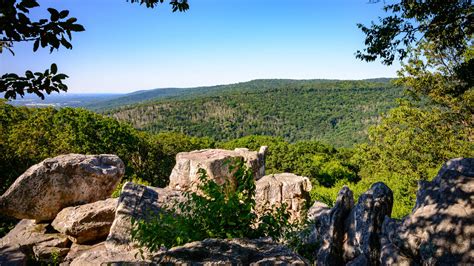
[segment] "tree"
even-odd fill
[[[391,13],[388,17],[380,18],[378,23],[373,23],[368,27],[358,23],[358,27],[366,34],[365,42],[366,48],[356,53],[357,58],[367,61],[374,61],[380,58],[384,64],[391,65],[395,59],[402,60],[409,55],[411,48],[416,47],[421,41],[425,41],[436,44],[436,50],[454,49],[459,57],[467,50],[469,41],[471,41],[474,33],[474,8],[471,0],[428,0],[422,1],[406,0],[402,0],[398,3],[386,5],[384,9],[387,13]],[[370,2],[380,2],[380,0],[373,0]]]
[[[356,58],[367,61],[373,61],[379,58],[384,64],[391,65],[396,58],[401,61],[403,66],[399,73],[398,85],[407,86],[409,94],[418,100],[419,96],[426,96],[432,103],[440,105],[459,113],[472,113],[474,96],[472,90],[474,83],[474,51],[473,47],[474,27],[474,6],[471,0],[452,0],[448,1],[434,0],[420,1],[402,0],[398,3],[384,6],[384,10],[392,14],[384,18],[379,18],[379,24],[372,22],[370,28],[359,23],[358,27],[366,34],[365,44],[366,48],[362,51],[357,51]],[[468,118],[464,121],[472,123],[472,119]]]
[[[66,10],[59,11],[53,8],[47,9],[51,17],[32,21],[29,16],[31,9],[36,8],[40,6],[36,0],[0,0],[0,54],[5,50],[11,52],[14,56],[14,44],[20,42],[32,42],[34,53],[40,48],[49,48],[51,52],[60,48],[72,49],[72,33],[84,31],[84,27],[77,23],[77,18],[69,16],[70,11]],[[58,73],[57,65],[53,63],[50,67],[43,72],[33,72],[28,69],[23,77],[15,73],[7,73],[1,76],[0,81],[0,93],[3,92],[6,99],[16,99],[17,95],[23,96],[27,93],[33,93],[43,99],[45,93],[49,94],[53,92],[67,91],[68,87],[63,82],[68,76],[62,73]],[[187,0],[170,0],[170,4],[173,12],[179,11],[183,12],[190,8],[189,7]],[[130,0],[131,3],[137,3],[144,5],[148,8],[153,8],[165,1],[163,0]]]
[[[384,64],[390,65],[396,60],[400,60],[402,67],[399,71],[396,83],[406,88],[410,100],[401,100],[398,107],[391,110],[378,125],[369,129],[369,143],[359,146],[353,158],[361,168],[360,174],[363,180],[356,186],[368,188],[371,182],[383,181],[390,184],[396,199],[394,211],[397,217],[407,215],[414,203],[418,179],[432,179],[443,162],[451,158],[474,156],[473,141],[474,75],[474,50],[473,46],[474,26],[474,8],[472,2],[463,0],[453,1],[428,0],[422,1],[402,0],[398,3],[384,6],[384,10],[390,13],[386,18],[379,18],[379,24],[372,23],[370,27],[358,25],[366,35],[366,48],[355,55],[366,62],[381,59]]]

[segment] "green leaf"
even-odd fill
[[[69,14],[69,11],[68,10],[64,10],[59,13],[59,17],[62,19],[66,18]]]
[[[85,31],[84,27],[82,25],[78,24],[73,24],[68,28],[72,31],[78,32]]]
[[[50,12],[51,16],[51,21],[55,21],[59,20],[60,14],[59,16],[59,12],[56,9],[52,8],[51,8],[46,9]]]
[[[27,8],[32,8],[37,7],[40,5],[36,2],[38,1],[32,0],[22,0],[21,5],[22,5]]]
[[[33,71],[28,70],[25,72],[25,76],[29,79],[33,79],[34,77],[33,73],[31,72]]]
[[[68,49],[72,49],[72,46],[63,36],[60,41],[63,46]]]
[[[69,18],[67,21],[66,19],[66,23],[72,24],[76,22],[77,20],[77,18],[73,17]]]
[[[52,64],[50,70],[51,68],[51,73],[54,74],[56,74],[58,69],[57,70],[57,65],[54,63]]]
[[[33,46],[33,51],[36,52],[38,50],[40,41],[39,39],[36,39]]]

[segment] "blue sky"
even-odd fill
[[[281,78],[304,79],[322,78],[335,79],[360,79],[380,77],[395,77],[399,64],[388,67],[377,62],[369,63],[358,61],[353,54],[363,47],[364,34],[355,26],[359,21],[366,24],[383,14],[382,4],[369,4],[367,0],[189,0],[191,8],[185,13],[172,13],[168,4],[164,4],[158,8],[150,9],[121,0],[38,0],[41,5],[32,15],[37,17],[44,13],[47,7],[70,10],[70,15],[78,18],[79,23],[85,25],[86,31],[73,35],[73,50],[63,48],[50,54],[47,48],[33,54],[31,44],[15,44],[15,57],[7,53],[0,54],[0,72],[12,72],[23,73],[28,69],[35,71],[45,70],[52,62],[57,63],[60,71],[71,76],[67,81],[71,92],[78,93],[103,92],[123,92],[164,87],[190,87],[204,85],[225,84],[261,78]]]

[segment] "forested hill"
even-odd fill
[[[299,140],[321,140],[337,147],[348,147],[366,140],[368,127],[380,120],[380,115],[395,106],[395,99],[402,96],[402,89],[392,86],[387,79],[358,81],[316,80],[257,80],[237,84],[187,89],[188,92],[138,104],[107,111],[106,113],[120,120],[129,122],[136,128],[153,132],[172,131],[185,133],[194,136],[211,137],[217,140],[227,140],[249,135],[262,135],[279,136],[291,142]]]

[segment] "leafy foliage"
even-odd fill
[[[19,1],[11,0],[2,0],[0,6],[0,41],[1,53],[5,48],[14,55],[13,46],[14,42],[33,42],[33,51],[36,52],[40,46],[43,48],[49,48],[51,52],[58,49],[62,46],[68,49],[72,49],[71,41],[73,32],[79,32],[84,31],[84,27],[77,23],[77,19],[73,17],[69,17],[69,11],[65,10],[59,11],[53,8],[47,8],[51,18],[32,21],[29,16],[29,10],[40,6],[36,0],[23,0]],[[67,91],[67,87],[63,82],[68,76],[64,74],[58,74],[56,64],[52,64],[50,68],[44,71],[44,73],[38,72],[34,73],[29,70],[25,72],[25,76],[21,77],[14,73],[5,73],[0,79],[0,92],[5,92],[4,97],[7,99],[16,99],[17,95],[24,96],[25,93],[34,93],[43,99],[45,93],[49,94],[53,92]]]
[[[368,188],[369,183],[376,181],[383,181],[393,189],[395,201],[394,215],[400,217],[408,213],[413,206],[418,180],[428,180],[433,177],[438,169],[446,160],[457,157],[473,157],[474,153],[472,141],[473,131],[473,103],[474,99],[473,84],[474,63],[473,59],[474,7],[471,1],[414,1],[402,0],[398,3],[386,5],[385,10],[393,14],[380,20],[380,24],[372,24],[370,28],[360,25],[366,36],[366,54],[358,52],[357,56],[363,60],[372,61],[380,57],[385,64],[391,64],[395,59],[395,54],[402,63],[402,68],[399,72],[399,78],[396,83],[407,88],[406,92],[411,96],[410,101],[399,101],[399,107],[392,110],[382,119],[381,123],[369,130],[369,143],[360,146],[356,151],[353,159],[360,167],[361,181],[353,186],[360,188]]]
[[[34,74],[29,70],[25,72],[25,76],[21,77],[13,73],[4,74],[0,79],[0,92],[5,92],[4,97],[7,99],[16,99],[17,95],[23,96],[27,93],[34,93],[42,99],[44,99],[44,93],[51,94],[51,92],[67,91],[67,87],[63,82],[63,80],[69,77],[64,74],[58,74],[56,64],[52,64],[50,68],[43,73],[39,72],[35,72]]]
[[[169,4],[172,6],[172,11],[174,12],[178,11],[183,12],[189,9],[189,5],[187,0],[171,0]],[[132,3],[138,3],[138,2],[142,5],[146,5],[147,8],[153,8],[159,4],[163,3],[165,1],[163,0],[126,0],[131,2]]]
[[[77,23],[76,17],[69,17],[69,10],[63,10],[59,11],[53,8],[46,8],[49,13],[49,18],[43,18],[33,22],[30,17],[30,10],[40,6],[37,0],[0,0],[0,53],[7,49],[14,55],[13,45],[18,42],[33,42],[33,51],[36,52],[40,47],[45,48],[49,48],[50,52],[57,50],[62,46],[68,49],[72,49],[71,41],[73,32],[81,32],[85,30],[84,26]],[[4,97],[7,99],[16,99],[17,95],[23,97],[25,93],[34,93],[44,100],[44,93],[67,91],[67,86],[61,82],[69,76],[62,74],[57,74],[57,66],[53,63],[50,69],[45,70],[44,73],[38,72],[34,73],[28,69],[25,73],[25,77],[21,77],[17,74],[13,73],[5,73],[0,79],[0,93],[5,92]],[[187,0],[170,0],[173,12],[178,11],[183,12],[189,9],[189,5]],[[163,0],[131,0],[132,3],[138,2],[145,5],[148,8],[154,8],[157,4],[165,2]]]
[[[99,115],[83,109],[64,108],[58,110],[51,108],[34,108],[16,107],[0,102],[0,168],[2,185],[0,193],[10,186],[12,182],[30,166],[44,159],[67,153],[99,154],[103,153],[116,154],[126,163],[126,179],[139,178],[155,186],[163,186],[167,185],[170,172],[175,163],[175,155],[179,152],[212,147],[213,143],[208,139],[191,138],[180,134],[164,134],[152,135],[138,131],[127,125],[110,118]]]
[[[215,181],[208,179],[205,171],[200,169],[198,192],[185,192],[186,200],[176,204],[152,218],[145,220],[133,220],[132,238],[152,252],[159,250],[162,246],[168,248],[190,242],[202,240],[208,238],[255,238],[265,236],[270,236],[276,239],[280,238],[291,226],[289,215],[284,206],[268,211],[260,217],[253,212],[255,208],[255,182],[251,171],[245,167],[241,160],[230,166],[233,172],[233,180],[228,179],[223,185],[219,185]]]
[[[454,48],[460,55],[467,49],[466,42],[471,39],[474,32],[474,7],[472,1],[468,0],[445,1],[435,0],[420,1],[404,0],[400,0],[399,2],[385,5],[384,9],[389,15],[383,18],[379,18],[378,24],[373,22],[369,27],[359,24],[358,27],[363,31],[366,36],[365,42],[366,48],[362,51],[357,51],[356,57],[366,61],[373,61],[380,58],[384,64],[390,65],[395,60],[402,60],[409,56],[410,49],[416,47],[421,42],[425,41],[436,44],[437,50],[444,50],[447,48]],[[380,2],[377,0],[371,2]]]

